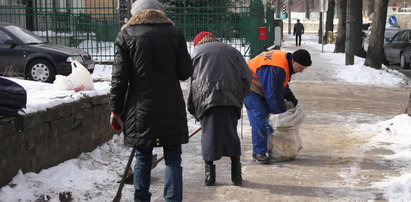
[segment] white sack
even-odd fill
[[[90,73],[82,64],[77,61],[73,61],[71,64],[72,68],[72,73],[66,77],[65,76],[57,75],[55,80],[53,83],[57,88],[62,89],[79,91],[86,90],[92,90],[94,89],[93,80]]]
[[[273,129],[273,133],[269,136],[268,145],[269,154],[273,157],[275,161],[287,161],[292,160],[295,158],[302,147],[302,143],[299,134],[299,127],[303,122],[306,116],[301,106],[298,103],[295,108],[289,109],[285,112],[280,114],[269,114],[268,122]]]

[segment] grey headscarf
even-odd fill
[[[156,0],[138,0],[132,4],[131,13],[133,15],[134,15],[139,11],[147,9],[153,9],[158,10],[163,12],[164,10],[164,8],[162,4]]]

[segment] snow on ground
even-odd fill
[[[78,158],[69,160],[51,168],[45,169],[38,173],[25,173],[19,172],[8,185],[0,188],[0,202],[19,201],[34,201],[40,198],[50,198],[50,201],[58,201],[58,194],[64,192],[70,191],[76,201],[110,201],[115,194],[117,186],[116,182],[123,171],[130,149],[123,146],[122,135],[114,135],[113,139],[91,152],[81,154]],[[395,153],[384,157],[395,162],[403,175],[396,177],[390,177],[382,182],[375,182],[374,187],[382,189],[388,187],[384,196],[387,200],[398,201],[411,201],[411,151],[411,118],[406,115],[398,115],[391,119],[372,125],[367,125],[363,129],[379,131],[377,136],[373,138],[370,147],[386,148],[391,150]],[[303,39],[303,47],[309,50],[314,54],[319,54],[319,60],[314,63],[311,69],[315,70],[317,66],[326,65],[331,71],[313,72],[311,75],[320,74],[338,82],[346,82],[364,85],[372,85],[396,87],[409,86],[409,79],[399,72],[385,68],[378,70],[364,66],[364,60],[356,57],[354,65],[348,66],[344,65],[345,54],[333,54],[334,45],[327,45],[323,47],[317,43],[317,36],[304,34]],[[42,110],[64,103],[71,102],[86,96],[100,95],[109,93],[111,75],[111,65],[97,65],[93,75],[95,90],[76,92],[56,89],[52,84],[41,83],[16,79],[10,79],[21,84],[28,91],[28,99],[26,113],[31,113]],[[195,165],[201,163],[201,151],[198,147],[199,143],[199,137],[183,147],[183,168],[195,168]],[[162,193],[162,169],[154,169],[152,175],[159,177],[153,181],[161,181],[152,184],[151,189],[157,193]],[[133,190],[131,186],[126,186],[123,191],[123,199],[132,200]],[[293,47],[292,36],[285,36],[290,42],[283,42],[283,50],[289,50]],[[193,119],[189,117],[189,125],[190,131],[199,126]],[[186,175],[193,169],[184,169]],[[182,86],[185,90],[187,85],[183,82]],[[302,78],[297,75],[294,79]],[[156,149],[154,153],[162,151]],[[160,168],[165,165],[158,164]]]
[[[411,128],[411,117],[405,114],[395,116],[395,117],[389,120],[381,122],[375,126],[379,132],[377,136],[372,139],[370,146],[387,149],[393,151],[394,154],[385,156],[385,159],[389,160],[396,164],[402,174],[401,176],[389,178],[382,182],[377,182],[373,185],[377,187],[388,187],[384,195],[385,198],[391,201],[411,201]]]

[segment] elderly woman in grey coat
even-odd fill
[[[243,100],[249,93],[252,75],[241,53],[231,46],[220,42],[211,32],[201,32],[194,38],[194,45],[195,49],[192,57],[194,69],[194,72],[190,80],[190,87],[187,105],[189,111],[201,124],[203,133],[201,141],[202,149],[202,156],[205,163],[205,182],[206,186],[211,186],[215,185],[215,166],[212,162],[220,159],[224,156],[231,158],[231,179],[234,185],[240,186],[242,183],[240,158],[241,152],[240,142],[237,131],[238,118],[240,119]]]

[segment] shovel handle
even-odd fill
[[[126,177],[127,179],[127,174],[130,168],[131,164],[132,161],[136,151],[134,147],[133,148],[131,151],[126,167],[123,175],[119,186],[115,197],[113,200],[113,202],[120,202],[122,195],[121,193],[125,182]]]
[[[151,169],[155,168],[158,164],[158,163],[164,159],[164,156],[161,157],[152,163]],[[190,138],[202,129],[201,127],[198,128],[189,133],[189,138]]]

